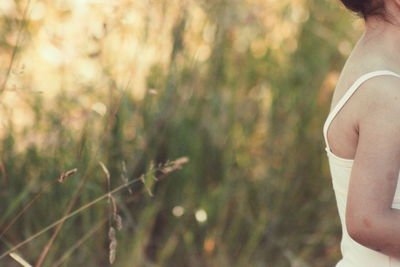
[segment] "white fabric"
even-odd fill
[[[386,75],[396,76],[400,78],[400,75],[390,71],[382,70],[371,72],[363,75],[358,79],[354,83],[343,96],[329,114],[323,126],[323,131],[330,170],[337,205],[342,227],[342,235],[341,246],[342,258],[336,265],[336,267],[400,267],[400,261],[391,257],[382,254],[363,246],[352,239],[347,232],[345,222],[345,213],[347,197],[348,185],[351,173],[353,163],[353,159],[346,159],[336,156],[331,150],[327,138],[327,132],[332,121],[337,114],[353,94],[360,86],[363,83],[369,79],[377,76]],[[400,178],[399,178],[392,207],[393,208],[400,209]]]

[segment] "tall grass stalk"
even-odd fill
[[[44,233],[61,224],[65,222],[65,221],[90,207],[102,200],[109,197],[109,195],[110,195],[119,191],[134,183],[141,181],[141,177],[136,179],[132,180],[125,184],[119,186],[110,191],[94,200],[84,205],[72,212],[64,216],[60,219],[41,230],[25,240],[19,243],[0,255],[0,260],[8,255],[12,252],[31,241]]]
[[[69,258],[74,252],[76,250],[88,239],[101,229],[101,228],[107,221],[107,219],[103,219],[93,226],[86,234],[74,244],[67,249],[59,258],[56,262],[52,263],[52,267],[57,267],[59,266]]]

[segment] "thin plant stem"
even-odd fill
[[[117,192],[123,189],[127,186],[133,184],[133,183],[141,181],[141,178],[137,178],[130,181],[126,184],[121,185],[117,187],[111,191],[84,205],[72,212],[46,227],[32,236],[16,245],[2,254],[0,255],[0,259],[4,258],[5,257],[10,253],[36,238],[49,230],[57,226],[65,221],[70,218],[88,208],[92,206],[98,202],[104,199],[109,197],[109,195]]]
[[[57,182],[57,180],[47,184],[42,188],[40,192],[35,195],[23,208],[10,222],[3,230],[0,234],[0,239],[15,223],[29,208],[35,202],[40,198],[42,194],[46,192],[49,188]]]
[[[88,232],[71,247],[62,255],[58,261],[53,264],[52,263],[52,267],[57,267],[59,266],[77,249],[89,238],[101,228],[101,226],[103,226],[107,220],[108,219],[104,219],[99,222],[93,227],[91,228],[89,232]]]
[[[43,263],[53,243],[61,229],[63,225],[63,220],[57,227],[49,240],[42,251],[37,262],[36,261],[35,267],[40,267]],[[90,167],[85,170],[85,174],[83,177],[82,181],[80,182],[76,191],[69,203],[65,211],[64,215],[68,214],[71,210],[75,204],[89,176],[88,174]],[[118,100],[115,110],[110,114],[107,126],[101,138],[101,144],[109,132],[114,121],[123,99],[123,93]],[[89,160],[89,167],[94,163],[95,157]],[[96,149],[95,156],[100,149],[100,145]]]

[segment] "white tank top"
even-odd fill
[[[331,150],[327,138],[327,132],[332,121],[337,114],[362,83],[373,77],[384,75],[392,75],[400,78],[400,75],[390,71],[382,70],[378,70],[363,75],[355,81],[353,85],[346,92],[329,114],[323,126],[323,131],[330,170],[337,205],[342,228],[342,234],[341,247],[342,259],[336,265],[336,267],[400,267],[400,261],[381,253],[375,251],[363,246],[355,241],[348,235],[345,222],[345,214],[348,186],[353,163],[353,159],[346,159],[336,156]],[[400,210],[400,178],[399,178],[392,207]]]

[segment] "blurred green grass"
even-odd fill
[[[124,183],[122,177],[133,179],[152,172],[151,166],[186,156],[190,161],[152,186],[152,198],[139,182],[131,185],[132,195],[126,190],[114,195],[124,226],[117,234],[116,266],[331,266],[339,259],[340,228],[324,150],[322,124],[328,111],[335,80],[358,30],[357,24],[335,3],[328,1],[185,1],[145,1],[140,4],[121,0],[110,6],[100,1],[78,4],[44,1],[7,1],[0,5],[1,82],[5,85],[0,92],[0,231],[46,185],[70,169],[77,168],[79,172],[60,184],[55,184],[33,204],[2,238],[0,254],[62,217],[75,193],[77,197],[74,210],[108,191],[107,180],[98,162],[103,162],[110,173],[112,188]],[[109,224],[97,224],[108,217],[109,202],[103,201],[65,222],[50,249],[43,266],[108,266]],[[51,230],[17,250],[31,264],[35,263],[52,234]],[[80,39],[94,41],[75,51],[80,57],[68,63],[69,47]],[[77,76],[80,64],[87,64],[89,76]],[[0,266],[19,266],[9,258],[0,259]],[[41,50],[43,31],[52,47]],[[77,24],[71,22],[76,13],[88,19]],[[86,233],[93,233],[75,250],[71,250]],[[91,27],[100,21],[100,33],[90,32]],[[28,15],[24,16],[24,8],[29,2]],[[77,35],[69,35],[76,27]],[[18,31],[22,37],[15,42]]]

